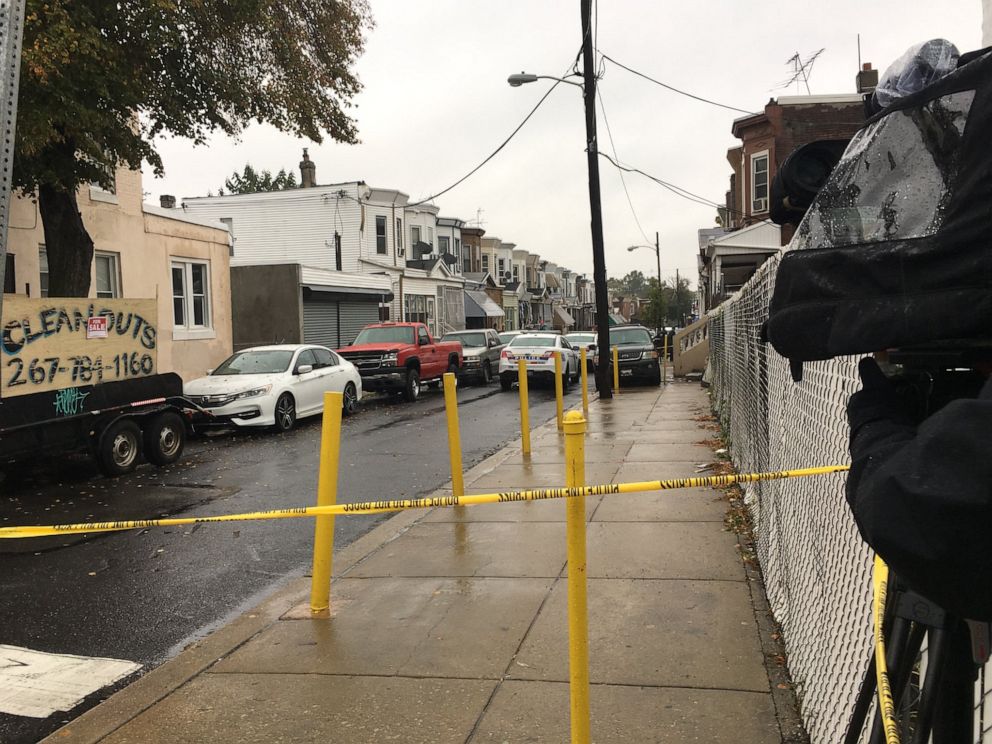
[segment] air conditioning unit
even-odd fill
[[[401,247],[397,249],[397,254],[400,258],[405,256],[405,249]]]
[[[766,212],[768,209],[768,198],[761,198],[759,199],[754,199],[752,202],[752,212],[755,213]]]

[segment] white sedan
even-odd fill
[[[563,388],[566,389],[580,374],[578,353],[568,340],[556,333],[540,332],[528,332],[513,337],[501,353],[499,368],[501,389],[507,392],[518,379],[518,360],[525,359],[527,365],[528,379],[539,378],[554,382],[554,356],[557,351],[562,355],[562,370]]]
[[[246,349],[235,353],[204,377],[184,384],[184,395],[222,421],[241,427],[274,426],[279,432],[291,429],[298,418],[322,413],[324,392],[339,392],[343,394],[343,414],[349,415],[355,412],[362,395],[361,377],[354,365],[326,347],[310,345],[274,345]]]

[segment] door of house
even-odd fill
[[[436,320],[436,313],[435,298],[432,296],[426,296],[427,310],[427,325],[433,337],[438,337],[439,335]]]

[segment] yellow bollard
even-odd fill
[[[340,453],[341,423],[343,400],[343,393],[325,392],[324,398],[318,483],[317,506],[328,506],[336,504]],[[311,608],[312,613],[320,613],[329,610],[330,586],[332,570],[335,516],[316,516],[312,573]]]
[[[667,332],[664,337],[663,344],[663,352],[662,375],[663,383],[667,385],[667,371],[668,349],[668,337]]]
[[[619,362],[618,347],[613,347],[612,351],[613,369],[613,385],[614,391],[619,391],[620,387],[619,366]]]
[[[562,368],[562,356],[560,351],[554,351],[554,358],[555,389],[556,397],[556,411],[557,427],[559,431],[563,431],[563,391]]]
[[[571,744],[589,744],[590,738],[587,578],[585,495],[566,498],[567,535],[569,659]],[[569,411],[565,421],[566,485],[570,487],[585,486],[584,461],[584,438],[586,430],[586,419],[577,411]]]
[[[523,455],[529,457],[531,453],[531,448],[529,422],[529,412],[528,387],[526,363],[525,358],[518,360],[518,381],[520,401],[520,413],[522,444],[522,451]]]
[[[580,351],[582,397],[583,415],[587,417],[589,405],[588,394],[587,358],[587,349],[583,346]]]
[[[453,496],[464,496],[464,486],[462,464],[462,456],[460,440],[460,432],[457,408],[457,387],[454,373],[449,372],[444,374],[443,379],[444,392],[448,434],[449,454],[451,466]]]

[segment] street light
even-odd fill
[[[629,253],[640,248],[647,248],[655,252],[657,257],[657,268],[659,288],[661,287],[662,281],[660,258],[660,251],[659,236],[656,231],[656,240],[654,246],[645,244],[629,246],[627,249]]]
[[[584,102],[587,159],[591,221],[591,230],[596,298],[597,345],[602,358],[609,358],[610,350],[609,313],[601,205],[598,154],[598,140],[596,128],[596,74],[591,31],[591,0],[580,0],[581,27],[582,31],[583,85],[564,78],[534,75],[524,72],[509,76],[508,82],[513,88],[540,79],[550,79],[574,85],[582,89]],[[612,376],[606,363],[596,366],[596,384],[601,399],[612,399]]]

